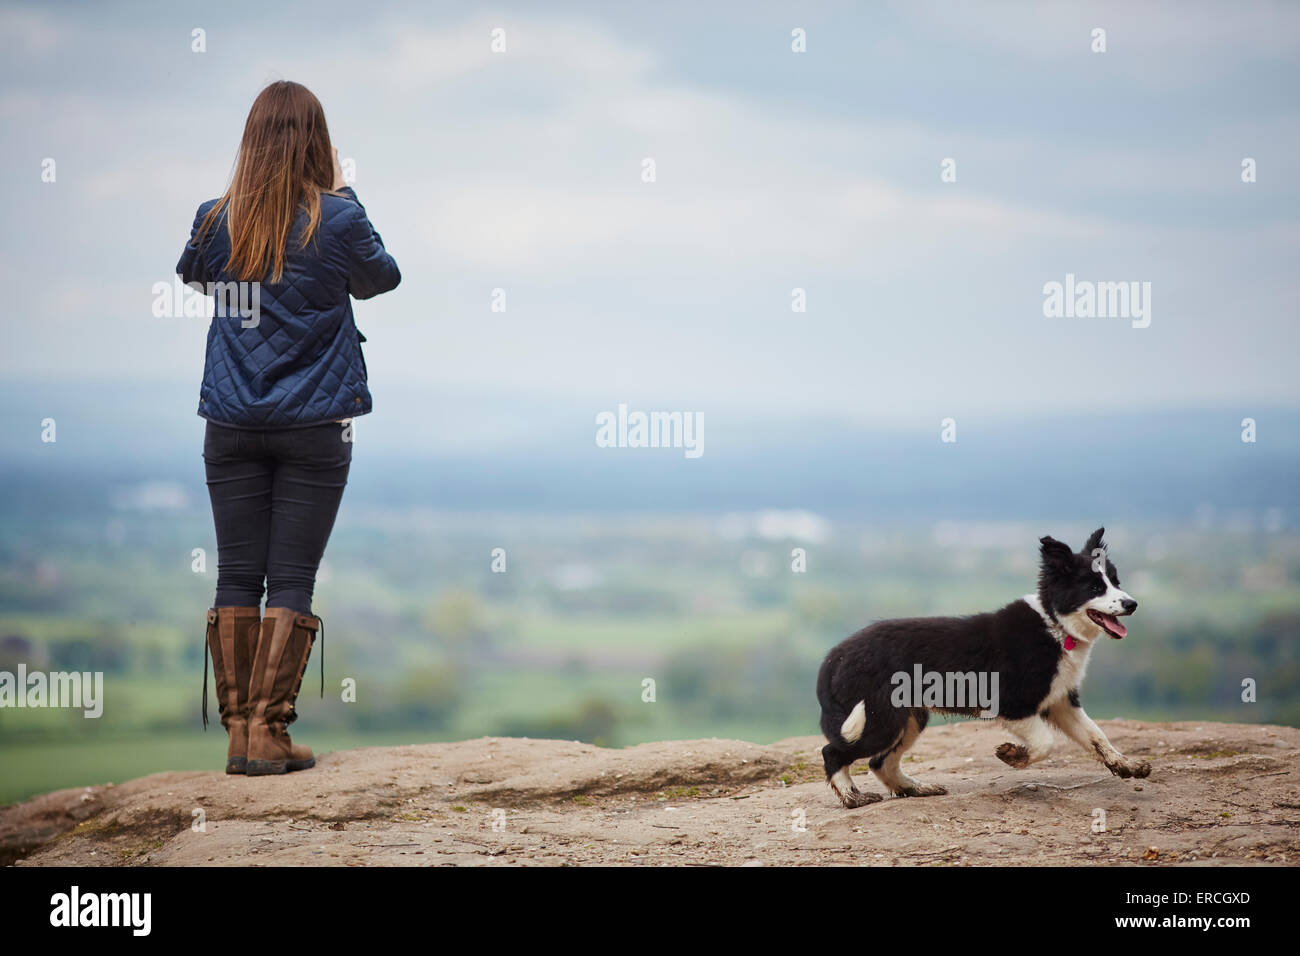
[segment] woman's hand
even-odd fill
[[[333,165],[334,169],[332,191],[338,191],[346,185],[342,172],[337,148],[331,147],[332,151]]]

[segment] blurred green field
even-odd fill
[[[884,617],[986,611],[1032,590],[1036,568],[1029,530],[937,542],[926,528],[839,526],[824,540],[712,534],[699,517],[646,519],[532,523],[522,530],[511,516],[449,517],[440,527],[408,527],[391,517],[339,523],[322,576],[315,610],[326,620],[326,696],[318,700],[318,655],[309,666],[294,734],[319,751],[375,744],[417,743],[500,735],[578,739],[610,747],[663,739],[722,737],[762,742],[818,732],[814,679],[825,650],[866,623]],[[190,570],[190,546],[211,534],[205,516],[133,519],[124,535],[91,541],[54,521],[53,534],[18,521],[0,533],[0,669],[103,671],[104,715],[92,721],[73,710],[0,708],[0,803],[48,790],[127,779],[159,770],[221,769],[225,742],[217,720],[205,735],[199,725],[204,615],[214,574]],[[1107,642],[1094,653],[1084,694],[1091,714],[1157,720],[1194,719],[1300,724],[1300,535],[1154,527],[1117,530],[1110,542],[1127,586],[1143,604],[1124,642]],[[501,541],[512,542],[508,573],[492,574],[488,555]],[[806,549],[807,572],[791,571],[791,548]],[[1257,683],[1257,701],[1242,701],[1243,679]],[[356,702],[341,700],[343,681],[355,681]]]

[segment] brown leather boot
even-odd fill
[[[229,737],[226,774],[241,774],[245,772],[248,739],[247,718],[250,673],[261,624],[259,607],[228,606],[210,609],[207,613],[207,648],[213,662],[216,690],[220,706],[220,720]],[[205,654],[205,665],[202,714],[204,728],[208,725],[207,704],[207,654]]]
[[[250,681],[247,775],[279,774],[313,767],[315,761],[311,749],[291,742],[287,728],[297,717],[294,706],[317,633],[321,627],[320,619],[283,608],[267,608],[263,619]],[[323,693],[323,664],[322,660],[322,697]]]

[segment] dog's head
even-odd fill
[[[1128,631],[1117,618],[1133,614],[1138,603],[1120,587],[1117,569],[1109,559],[1103,539],[1104,528],[1099,528],[1090,536],[1082,552],[1076,553],[1066,544],[1049,536],[1041,538],[1041,562],[1038,595],[1044,609],[1074,637],[1090,641],[1104,634],[1116,639],[1124,638]]]

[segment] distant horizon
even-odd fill
[[[572,399],[518,405],[498,396],[489,403],[438,402],[426,414],[407,408],[364,416],[354,424],[356,449],[348,499],[352,506],[388,501],[396,506],[540,513],[550,510],[715,512],[805,508],[826,514],[894,516],[911,520],[952,517],[1012,518],[1067,514],[1190,519],[1205,505],[1223,512],[1281,510],[1285,527],[1300,526],[1294,480],[1300,473],[1300,409],[1257,407],[1167,410],[1077,411],[1071,415],[954,417],[954,442],[946,443],[938,416],[877,424],[791,414],[778,420],[739,410],[737,419],[705,407],[706,437],[704,456],[691,460],[675,449],[596,447],[596,408]],[[11,497],[20,483],[39,496],[56,484],[106,498],[110,491],[94,483],[180,481],[195,500],[202,500],[201,417],[164,400],[174,387],[130,383],[21,386],[0,382],[0,400],[10,412],[0,423],[0,469]],[[40,442],[41,423],[47,415],[57,421],[57,443]],[[1242,442],[1244,417],[1255,420],[1254,442]]]

